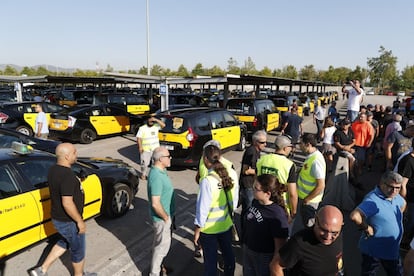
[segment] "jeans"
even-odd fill
[[[243,275],[266,276],[270,275],[270,270],[269,266],[274,254],[275,253],[262,253],[251,250],[245,245],[243,245]]]
[[[252,188],[242,188],[241,191],[242,206],[241,215],[241,230],[243,234],[243,232],[244,222],[245,216],[248,210],[252,204],[252,202],[254,198],[254,193]]]
[[[347,113],[347,118],[352,122],[353,122],[358,118],[359,112],[357,111],[348,110]]]
[[[85,257],[86,247],[85,234],[79,234],[78,231],[77,224],[72,221],[68,222],[64,221],[59,221],[52,219],[52,222],[55,228],[63,239],[58,240],[57,245],[65,249],[69,249],[71,253],[71,259],[73,263],[78,263],[82,261]]]
[[[316,135],[317,140],[320,141],[321,139],[321,134],[323,126],[323,122],[325,121],[316,119],[317,132]]]
[[[361,275],[368,276],[373,276],[377,275],[377,271],[380,265],[382,265],[388,276],[398,276],[403,275],[403,270],[401,262],[401,259],[395,260],[385,260],[376,258],[368,255],[362,254],[362,268]]]
[[[163,221],[164,220],[158,221],[153,221],[154,236],[152,250],[152,258],[150,271],[149,275],[151,276],[160,274],[161,266],[162,263],[170,248],[171,242],[171,226],[172,224],[170,217],[167,222]]]
[[[235,257],[232,248],[232,227],[223,233],[211,234],[200,233],[200,242],[203,250],[204,262],[204,276],[215,276],[218,274],[217,267],[217,256],[218,244],[221,250],[224,262],[224,275],[229,276],[233,276],[235,269]]]

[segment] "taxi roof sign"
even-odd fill
[[[32,147],[29,145],[24,144],[16,141],[13,142],[11,147],[15,153],[23,155],[29,154],[33,152],[33,147]]]

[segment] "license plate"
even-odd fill
[[[169,150],[174,150],[174,146],[168,145],[161,145],[164,147]]]
[[[60,123],[55,123],[57,122],[53,123],[53,125],[55,128],[59,128],[63,125]]]

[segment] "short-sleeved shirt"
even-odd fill
[[[342,234],[330,245],[324,245],[316,238],[312,228],[308,228],[298,232],[292,237],[288,241],[279,251],[281,262],[283,266],[290,269],[291,275],[300,276],[304,275],[309,276],[326,276],[343,275],[339,273],[343,271],[342,248]]]
[[[343,130],[336,130],[333,136],[334,138],[334,142],[338,142],[342,145],[344,146],[352,144],[354,138],[354,134],[351,128],[350,129],[349,127],[347,135]]]
[[[35,122],[35,128],[34,132],[37,133],[38,133],[38,128],[40,123],[42,123],[42,128],[41,126],[40,133],[43,134],[48,134],[49,132],[47,117],[45,113],[45,112],[42,111],[37,114]]]
[[[274,238],[284,239],[288,239],[288,224],[287,215],[283,208],[275,203],[268,205],[262,205],[255,199],[254,199],[251,206],[248,210],[244,219],[243,242],[250,250],[261,253],[272,253],[275,251],[274,244]]]
[[[84,193],[79,179],[78,179],[70,168],[59,165],[54,165],[49,169],[48,176],[48,181],[50,193],[51,201],[51,217],[56,220],[61,221],[74,221],[66,212],[63,207],[62,202],[62,196],[72,196],[75,205],[79,213],[81,216],[83,212],[84,202]]]
[[[153,221],[160,221],[162,220],[154,211],[152,207],[152,196],[160,196],[160,201],[162,206],[164,210],[170,217],[174,214],[175,210],[175,206],[174,189],[170,179],[167,174],[167,170],[162,170],[154,165],[150,171],[148,176],[148,180],[147,189],[150,213],[151,217],[152,217]]]
[[[357,207],[364,215],[368,224],[374,228],[374,236],[367,238],[363,232],[359,241],[359,247],[362,253],[374,257],[387,260],[395,260],[399,258],[399,246],[403,231],[402,219],[403,215],[400,209],[405,205],[405,201],[399,194],[390,200],[388,200],[378,186],[375,189],[367,194],[362,202]]]
[[[361,100],[364,93],[364,92],[360,87],[360,89],[362,93],[360,94],[353,88],[349,90],[348,95],[348,110],[353,111],[359,112]]]
[[[369,143],[374,136],[374,130],[371,124],[367,121],[363,123],[359,122],[360,121],[355,121],[352,125],[352,129],[354,134],[355,140],[355,145],[361,147],[367,147]]]
[[[392,162],[394,165],[396,164],[398,159],[401,155],[403,153],[407,151],[411,148],[412,144],[412,137],[408,137],[404,135],[403,131],[394,131],[388,136],[387,141],[388,143],[392,143],[393,145],[391,149],[392,157]]]
[[[414,203],[414,157],[409,153],[401,159],[398,165],[398,173],[407,178],[408,180],[406,188],[407,188],[407,193],[406,200],[411,203]]]
[[[245,165],[249,166],[253,169],[256,170],[256,164],[258,160],[260,157],[260,151],[258,151],[253,145],[249,147],[248,147],[244,153],[242,159],[241,170],[243,170],[243,165]],[[240,174],[240,184],[241,188],[252,188],[254,183],[255,175],[244,175],[243,171],[241,171]]]
[[[300,135],[300,125],[302,124],[303,120],[301,117],[295,114],[292,114],[292,115],[288,117],[286,121],[288,124],[285,129],[285,133],[289,135],[294,138],[298,138]]]

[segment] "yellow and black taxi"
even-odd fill
[[[267,99],[247,98],[234,98],[228,100],[226,104],[226,109],[232,113],[237,119],[246,124],[247,128],[250,135],[256,131],[259,130],[271,131],[278,128],[280,125],[280,116],[279,112],[272,101]]]
[[[136,115],[142,115],[150,113],[150,106],[146,100],[142,96],[134,94],[126,93],[98,93],[93,96],[93,104],[101,104],[106,103],[117,104],[124,108],[129,113]]]
[[[14,143],[12,148],[0,148],[0,260],[24,248],[53,235],[56,231],[52,224],[50,214],[51,202],[48,185],[47,178],[49,168],[57,162],[54,155],[44,152],[32,150],[27,146],[20,143]],[[138,172],[134,169],[121,161],[112,159],[99,159],[79,158],[72,168],[81,181],[81,185],[85,196],[83,218],[87,219],[100,214],[110,217],[120,217],[128,211],[133,198],[138,189],[139,181]]]
[[[204,107],[197,108],[186,108],[162,112],[156,116],[167,125],[159,131],[159,136],[160,144],[168,149],[172,157],[172,165],[181,166],[197,166],[201,157],[203,145],[209,140],[214,139],[220,142],[222,150],[228,150],[232,149],[245,150],[247,130],[245,125],[237,120],[228,110]]]
[[[73,89],[67,89],[59,92],[57,94],[55,99],[59,105],[67,107],[72,107],[77,105],[86,104],[92,104],[93,100],[93,95],[99,92],[97,90],[89,89],[79,89],[81,90]]]
[[[42,107],[50,123],[50,114],[52,113],[64,111],[66,108],[52,103],[44,102],[32,102],[8,102],[0,103],[0,126],[11,129],[13,129],[27,135],[32,136],[35,128],[35,122],[37,114],[35,107],[38,104],[42,105]]]
[[[55,148],[61,143],[58,141],[42,139],[31,136],[26,135],[20,132],[10,129],[0,127],[0,148],[9,148],[12,146],[13,142],[17,142],[29,145],[33,148],[39,150],[45,151],[51,153],[55,153]]]
[[[284,113],[290,111],[289,107],[291,107],[296,100],[296,106],[297,104],[298,115],[303,118],[303,106],[298,96],[294,95],[276,95],[274,96],[269,96],[269,100],[271,100],[274,104],[281,114],[282,118],[284,114]]]
[[[74,141],[86,144],[92,143],[97,137],[102,137],[110,135],[118,135],[130,132],[135,133],[139,126],[143,124],[144,119],[143,117],[134,115],[127,112],[122,108],[117,105],[107,104],[102,104],[100,105],[95,105],[79,106],[73,109],[69,109],[59,113],[55,113],[51,114],[49,126],[50,137],[57,138],[61,140],[67,140]]]

